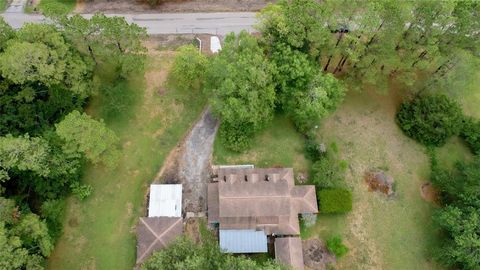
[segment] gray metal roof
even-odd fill
[[[222,252],[235,253],[264,253],[268,251],[267,242],[267,238],[266,234],[262,231],[250,230],[219,230],[220,246]]]

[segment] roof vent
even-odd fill
[[[270,181],[270,178],[268,174],[266,174],[265,177],[265,181]]]
[[[248,180],[248,178],[246,174],[244,177],[245,182],[249,181]]]
[[[223,181],[226,182],[226,175],[223,176]]]

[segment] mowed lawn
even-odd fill
[[[63,13],[68,13],[72,12],[75,8],[76,4],[76,0],[41,0],[39,4],[38,3],[38,8],[42,11],[60,11]]]
[[[237,164],[253,164],[257,167],[265,168],[281,166],[282,167],[293,167],[296,173],[304,173],[308,171],[309,165],[309,161],[304,158],[304,141],[303,136],[296,131],[291,121],[286,116],[280,115],[275,117],[271,123],[259,134],[254,139],[252,145],[248,150],[241,153],[234,152],[227,149],[222,145],[221,139],[217,136],[214,147],[214,154],[213,158],[214,164],[220,165]]]
[[[144,215],[147,186],[153,179],[168,154],[182,138],[201,111],[205,104],[204,99],[196,92],[181,92],[164,89],[163,84],[174,56],[173,52],[161,52],[155,51],[150,58],[145,76],[130,80],[119,99],[124,100],[123,112],[118,114],[106,113],[104,101],[101,96],[93,101],[88,111],[95,116],[105,118],[107,125],[113,129],[121,139],[123,155],[118,167],[113,170],[107,170],[101,167],[88,166],[82,181],[93,186],[94,190],[93,195],[82,202],[74,198],[69,198],[63,235],[48,262],[48,269],[62,270],[71,269],[100,269],[131,270],[135,264],[136,246],[134,227],[139,217]]]
[[[7,1],[8,0],[0,0],[0,12],[5,10],[6,9]]]

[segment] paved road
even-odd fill
[[[251,12],[224,12],[220,13],[170,13],[148,14],[110,14],[107,16],[120,16],[125,17],[128,22],[137,24],[146,28],[149,34],[197,33],[205,33],[223,35],[230,32],[239,32],[242,30],[253,31],[253,26],[256,22],[255,13]],[[20,28],[24,23],[31,22],[43,22],[47,20],[42,15],[26,14],[15,12],[6,12],[0,15],[14,28]],[[84,17],[91,17],[91,14],[83,14]]]

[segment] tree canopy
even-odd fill
[[[208,66],[205,84],[205,93],[209,98],[209,102],[213,112],[222,119],[222,125],[220,131],[227,145],[233,149],[240,150],[247,146],[252,135],[263,128],[273,117],[275,96],[274,84],[272,78],[272,72],[273,68],[264,55],[262,50],[255,38],[244,31],[237,36],[233,33],[226,36],[224,47]]]

